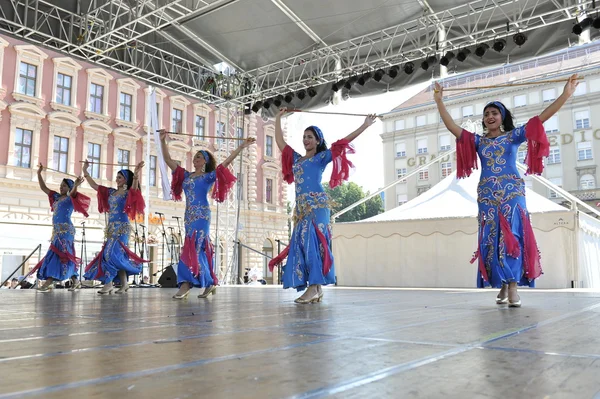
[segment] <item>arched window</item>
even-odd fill
[[[580,188],[581,190],[594,189],[596,186],[595,182],[595,178],[593,175],[589,174],[584,174],[580,179]]]

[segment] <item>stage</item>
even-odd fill
[[[523,308],[512,309],[494,304],[495,290],[326,289],[324,303],[300,306],[292,302],[297,293],[275,287],[219,287],[215,296],[198,300],[198,289],[184,302],[170,299],[176,289],[132,288],[127,295],[102,297],[90,288],[73,293],[61,289],[44,295],[31,290],[0,290],[0,359],[0,398],[38,397],[43,398],[313,398],[323,397],[348,398],[388,397],[399,398],[600,398],[600,293],[577,290],[522,290]]]

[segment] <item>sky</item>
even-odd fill
[[[383,151],[382,140],[380,136],[383,132],[383,122],[378,119],[375,123],[359,136],[353,143],[357,152],[348,157],[356,167],[349,180],[363,187],[364,191],[374,192],[383,186]],[[316,125],[321,129],[329,146],[335,141],[344,137],[356,129],[363,123],[365,118],[361,116],[348,116],[326,115],[306,113],[296,113],[287,117],[288,144],[298,152],[304,154],[302,139],[304,129],[311,125]],[[390,111],[429,85],[429,81],[403,89],[366,97],[351,98],[336,105],[328,105],[313,111],[340,112],[338,113],[382,114]],[[331,174],[331,165],[325,171],[322,181],[328,181]],[[288,199],[293,201],[294,197],[293,185],[289,185],[288,190]]]

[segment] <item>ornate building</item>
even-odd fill
[[[134,165],[143,160],[147,161],[142,182],[149,214],[150,272],[158,279],[162,267],[177,261],[177,248],[171,255],[169,244],[179,231],[176,216],[183,217],[184,204],[163,200],[160,174],[157,162],[157,147],[149,131],[149,101],[151,89],[146,83],[6,37],[0,37],[0,239],[0,251],[4,265],[13,264],[40,244],[45,252],[51,235],[51,214],[47,199],[38,187],[36,171],[39,163],[58,171],[46,171],[44,175],[49,188],[57,190],[65,174],[77,175],[81,174],[81,161],[87,158],[100,164],[90,167],[90,173],[99,184],[111,186],[121,166],[110,166],[102,164]],[[159,127],[193,136],[172,136],[169,146],[173,158],[189,169],[194,153],[202,148],[213,152],[218,160],[223,160],[233,147],[229,140],[213,139],[205,136],[256,137],[257,145],[252,146],[232,165],[239,179],[229,204],[213,204],[211,235],[217,249],[217,263],[223,276],[227,270],[230,282],[237,274],[241,279],[245,269],[255,266],[262,267],[269,282],[277,279],[267,271],[265,257],[242,246],[236,266],[226,259],[236,244],[231,238],[231,228],[236,229],[239,242],[257,251],[272,255],[277,249],[276,240],[288,241],[286,205],[287,199],[281,176],[280,154],[274,139],[274,128],[271,122],[265,122],[255,114],[243,115],[157,88],[156,100]],[[104,215],[98,215],[95,194],[85,183],[80,190],[94,199],[90,216],[86,221],[87,257],[90,261],[103,244]],[[73,219],[77,229],[77,250],[80,255],[81,230],[80,225],[85,220],[75,213]],[[3,277],[10,272],[6,266],[2,270]],[[150,138],[150,154],[145,153]],[[143,234],[139,225],[138,234]]]

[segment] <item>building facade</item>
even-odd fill
[[[40,243],[46,252],[51,233],[51,214],[47,199],[38,187],[36,170],[39,163],[58,171],[46,171],[44,175],[48,186],[56,191],[65,174],[81,175],[81,161],[86,159],[99,163],[90,167],[90,173],[100,185],[112,186],[121,165],[134,165],[142,160],[147,161],[142,178],[142,188],[147,204],[151,266],[149,270],[157,280],[163,267],[177,261],[177,250],[171,252],[169,244],[173,241],[178,245],[178,231],[184,229],[173,216],[183,217],[185,204],[163,200],[160,172],[157,163],[157,146],[149,132],[149,106],[157,106],[159,127],[193,136],[171,136],[169,147],[173,158],[189,170],[193,155],[200,149],[210,150],[221,162],[239,142],[210,138],[205,136],[256,137],[257,144],[249,147],[233,165],[238,182],[228,206],[213,204],[211,235],[217,249],[217,261],[222,276],[243,275],[245,268],[262,267],[269,282],[276,280],[266,269],[265,257],[241,246],[239,261],[234,265],[227,258],[236,244],[231,238],[231,226],[237,229],[237,238],[241,244],[269,255],[277,254],[277,240],[288,241],[287,195],[283,183],[279,150],[275,144],[273,123],[264,121],[255,114],[243,115],[158,88],[156,92],[156,104],[149,105],[151,88],[144,82],[7,37],[0,37],[0,231],[0,252],[8,258],[27,254]],[[91,216],[85,220],[87,249],[81,253],[90,260],[100,248],[103,240],[104,215],[98,215],[94,192],[84,182],[81,191],[93,198]],[[78,229],[76,240],[81,243],[81,215],[73,214],[73,220]],[[235,224],[239,202],[239,223]],[[139,225],[138,238],[143,233]],[[147,155],[148,141],[151,149]]]
[[[600,200],[597,171],[600,159],[600,75],[598,68],[600,61],[600,46],[596,44],[519,64],[496,68],[481,72],[457,75],[444,79],[444,86],[456,89],[463,87],[499,84],[528,81],[535,84],[482,90],[447,91],[444,96],[446,107],[456,123],[471,131],[482,132],[482,108],[490,101],[499,100],[512,111],[516,127],[524,124],[532,117],[538,115],[563,92],[564,83],[534,83],[543,80],[568,78],[571,74],[576,73],[583,77],[573,97],[550,119],[544,123],[550,144],[550,155],[545,162],[544,177],[595,207]],[[428,88],[384,116],[383,153],[385,185],[389,184],[455,147],[454,136],[444,127],[434,102],[432,90]],[[390,210],[428,190],[456,169],[456,155],[452,154],[386,191],[385,209]],[[536,192],[559,203],[565,201],[557,193],[526,176],[526,184]],[[518,161],[524,162],[526,151],[526,143],[519,148]]]

